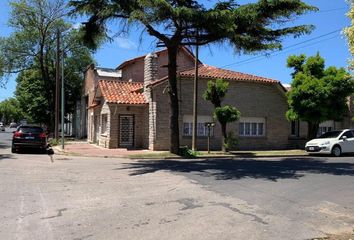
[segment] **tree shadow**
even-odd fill
[[[323,174],[339,175],[354,176],[354,163],[338,162],[327,162],[326,159],[320,159],[297,157],[290,157],[277,160],[265,160],[243,159],[218,159],[196,160],[185,160],[181,161],[175,160],[144,160],[133,163],[126,163],[124,167],[113,169],[116,170],[130,169],[131,171],[130,176],[152,173],[163,170],[180,173],[192,173],[207,177],[213,177],[217,180],[236,180],[244,178],[265,179],[265,180],[276,181],[279,179],[297,179],[304,176],[306,173]]]

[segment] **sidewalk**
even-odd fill
[[[65,145],[64,150],[62,149],[60,145],[52,147],[56,154],[65,154],[76,155],[92,157],[127,157],[130,155],[143,154],[156,153],[156,151],[146,150],[129,150],[124,148],[110,149],[105,148],[98,146],[94,144],[84,143],[70,143]]]
[[[94,144],[90,144],[86,142],[70,142],[65,145],[65,149],[63,151],[60,145],[53,147],[53,150],[58,154],[65,154],[81,156],[96,157],[109,157],[143,159],[179,159],[183,157],[170,153],[167,151],[154,151],[145,149],[135,150],[129,150],[125,148],[109,149],[98,146]],[[209,154],[203,151],[199,152],[195,157],[200,159],[215,158],[243,158],[286,157],[304,157],[309,155],[305,151],[301,150],[279,150],[277,151],[236,151],[227,153],[217,152],[213,152]]]

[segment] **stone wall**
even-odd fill
[[[227,130],[232,132],[239,138],[239,149],[282,149],[287,147],[290,130],[290,123],[286,120],[285,115],[287,108],[287,102],[284,94],[277,84],[265,84],[259,83],[230,81],[229,89],[223,104],[233,105],[239,109],[243,117],[260,117],[266,120],[265,133],[265,137],[244,137],[238,136],[238,122],[228,124]],[[153,100],[156,104],[156,120],[155,141],[154,150],[167,150],[169,146],[169,116],[168,93],[163,91],[166,87],[166,82],[153,88]],[[192,115],[193,111],[193,79],[183,79],[178,82],[180,101],[180,117],[179,121],[180,133],[180,145],[191,145],[191,137],[184,137],[182,133],[183,129],[183,115]],[[207,85],[207,80],[201,78],[199,82],[198,101],[198,115],[212,115],[214,108],[211,103],[202,99],[202,95]],[[215,124],[214,135],[211,140],[211,145],[213,149],[221,149],[221,130],[219,124]],[[206,149],[207,138],[198,137],[198,149]]]
[[[148,148],[148,106],[133,106],[113,104],[109,104],[110,115],[109,124],[109,148],[119,148],[119,116],[123,114],[124,115],[134,115],[134,148]]]

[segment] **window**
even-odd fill
[[[345,136],[348,138],[353,138],[354,137],[352,131],[349,131],[345,132],[342,136],[342,137]]]
[[[334,128],[335,124],[334,121],[330,120],[331,121],[326,121],[320,124],[318,129],[317,136],[319,136],[325,133],[336,129]]]
[[[249,118],[240,118],[239,123],[239,136],[264,136],[265,134],[265,119],[263,118],[255,118],[251,117]]]
[[[101,117],[101,134],[106,134],[107,132],[107,124],[108,118],[107,114],[102,114]]]
[[[294,136],[299,137],[300,133],[299,132],[299,126],[300,122],[297,120],[295,121],[291,121],[291,136]]]
[[[198,120],[197,127],[197,136],[208,136],[208,127],[206,126],[205,125],[206,122],[211,122],[212,120],[213,119],[209,116],[198,116],[197,122]],[[193,116],[191,115],[184,115],[183,118],[183,136],[192,136],[193,130]],[[213,127],[211,127],[210,130],[210,136],[213,136]]]

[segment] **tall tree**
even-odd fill
[[[11,8],[9,26],[15,30],[9,37],[0,39],[0,74],[3,84],[8,74],[21,73],[18,77],[17,81],[19,85],[16,93],[22,103],[21,107],[26,108],[25,112],[34,113],[31,117],[35,120],[48,125],[49,129],[53,129],[55,98],[55,60],[57,31],[62,32],[63,51],[66,55],[65,61],[66,93],[67,105],[68,113],[72,112],[74,99],[72,98],[79,96],[78,90],[81,86],[81,73],[86,66],[92,62],[90,51],[80,43],[78,30],[73,29],[71,24],[65,21],[65,2],[62,0],[16,0],[10,2]],[[30,105],[29,102],[39,100],[36,105]],[[35,90],[37,91],[29,91],[29,89]],[[23,101],[27,99],[31,101]]]
[[[217,79],[214,81],[208,81],[207,88],[204,93],[203,96],[204,99],[211,102],[215,108],[214,114],[213,112],[214,119],[218,120],[220,124],[222,132],[222,151],[226,151],[227,127],[227,123],[233,122],[238,120],[240,116],[240,112],[235,107],[227,105],[221,107],[221,104],[227,92],[229,84],[228,82],[221,79]]]
[[[320,123],[329,120],[340,120],[348,110],[347,102],[348,98],[354,91],[354,81],[344,68],[329,67],[325,69],[325,61],[319,54],[307,58],[304,54],[297,56],[293,55],[288,58],[287,66],[294,69],[293,75],[293,81],[291,85],[291,90],[287,93],[289,108],[287,115],[288,120],[301,120],[308,122],[308,138],[312,139],[316,137],[318,129]]]
[[[129,24],[138,24],[167,48],[168,54],[168,72],[170,115],[170,151],[177,154],[179,147],[179,132],[178,121],[179,105],[176,74],[177,68],[176,62],[177,52],[180,45],[190,46],[207,44],[215,42],[227,42],[239,52],[251,52],[281,48],[281,38],[288,35],[298,36],[310,32],[314,27],[307,25],[284,27],[285,22],[308,11],[316,10],[316,8],[308,5],[300,0],[260,0],[255,3],[241,5],[232,0],[218,1],[212,8],[207,8],[201,1],[191,0],[134,0],[130,1],[108,0],[71,0],[70,4],[74,7],[74,12],[90,17],[83,27],[84,38],[90,47],[96,47],[103,37],[107,36],[108,23],[118,20],[121,32],[129,31]]]
[[[350,5],[350,9],[347,15],[349,17],[351,21],[351,26],[348,27],[344,29],[344,32],[347,38],[349,46],[349,50],[350,50],[352,56],[354,56],[354,0],[348,0],[348,2]],[[349,63],[350,64],[350,68],[353,69],[354,67],[354,59],[351,59]]]

